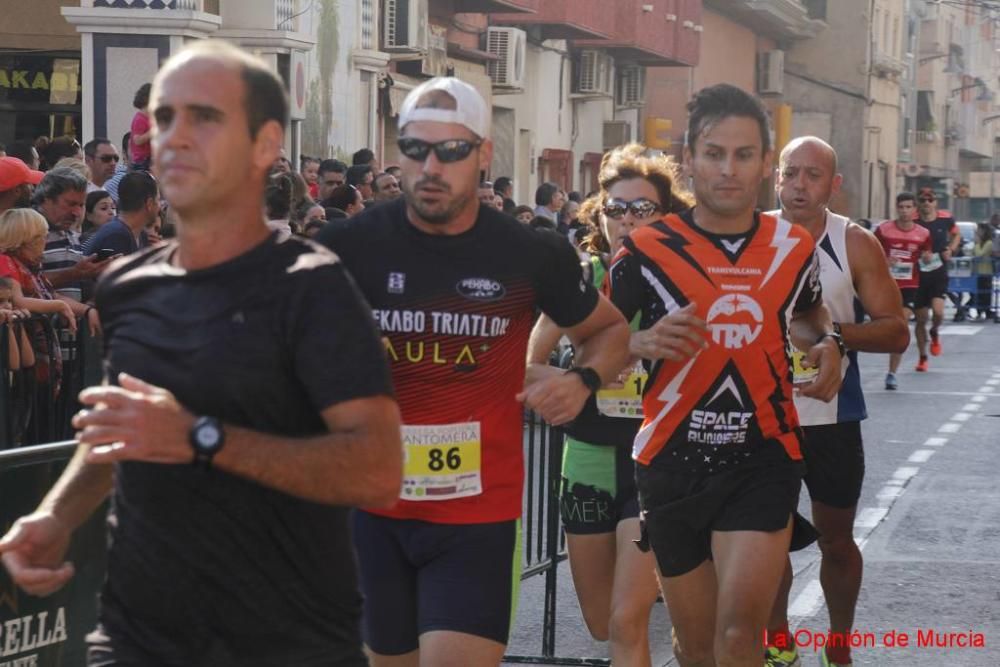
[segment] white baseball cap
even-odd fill
[[[399,128],[400,132],[407,124],[414,121],[428,121],[459,124],[464,126],[480,138],[487,138],[490,127],[490,114],[484,99],[474,87],[454,77],[436,77],[425,82],[410,92],[405,99],[399,114]],[[432,91],[443,91],[455,100],[455,109],[448,109],[425,107],[417,108],[417,103],[423,96]]]

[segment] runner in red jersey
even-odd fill
[[[754,211],[759,187],[771,167],[768,120],[760,101],[738,88],[723,84],[700,91],[690,103],[685,163],[693,179],[697,207],[632,232],[612,266],[612,299],[628,320],[641,310],[643,335],[632,336],[631,351],[650,363],[643,401],[644,420],[633,449],[644,524],[643,546],[653,549],[675,632],[674,651],[682,667],[713,664],[758,667],[764,662],[761,640],[793,538],[793,524],[805,538],[809,525],[793,520],[803,473],[799,449],[801,434],[792,397],[790,343],[808,352],[805,365],[818,367],[817,377],[799,391],[822,400],[831,400],[840,388],[842,347],[823,304],[813,240],[805,229]]]
[[[354,526],[364,596],[363,635],[375,665],[497,665],[502,657],[512,620],[521,556],[517,549],[523,485],[522,402],[556,425],[572,420],[605,378],[614,379],[627,362],[629,329],[621,314],[583,278],[577,254],[561,235],[524,226],[476,198],[480,171],[490,167],[489,108],[474,88],[452,77],[429,80],[409,94],[399,113],[403,199],[370,208],[345,226],[325,228],[319,237],[339,254],[371,305],[384,342],[403,419],[403,441],[406,450],[402,497],[391,509],[356,511]],[[527,342],[538,307],[563,328],[583,352],[577,369],[523,388]]]
[[[926,227],[916,224],[914,217],[916,213],[916,198],[912,193],[902,192],[896,197],[897,219],[882,223],[875,231],[875,235],[882,245],[890,264],[890,271],[900,290],[907,320],[913,318],[916,308],[920,279],[919,265],[930,263],[932,247],[930,233]],[[896,375],[902,355],[897,353],[891,353],[888,373],[885,380],[886,390],[895,390],[899,387]]]

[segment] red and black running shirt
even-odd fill
[[[522,405],[514,399],[523,386],[527,342],[539,307],[561,327],[576,326],[592,313],[599,297],[595,288],[583,279],[579,258],[563,236],[525,226],[498,211],[481,207],[473,228],[455,236],[425,234],[408,222],[403,199],[369,209],[346,224],[328,225],[318,238],[339,255],[373,309],[376,326],[382,333],[403,420],[407,457],[402,498],[391,510],[369,510],[383,516],[454,524],[504,521],[520,517],[522,508],[523,462]]]
[[[641,310],[641,329],[647,329],[663,317],[691,303],[697,304],[695,314],[709,324],[709,346],[691,359],[679,362],[660,360],[652,363],[643,401],[644,420],[634,442],[633,457],[642,464],[710,473],[725,471],[756,454],[800,461],[801,432],[793,401],[788,326],[793,313],[810,309],[822,300],[813,239],[804,229],[759,212],[749,233],[737,236],[712,235],[695,226],[691,210],[634,231],[625,241],[612,266],[612,300],[628,319]]]
[[[890,262],[890,271],[900,289],[910,289],[919,287],[919,264],[921,256],[924,252],[931,252],[932,244],[928,228],[919,224],[913,224],[909,230],[902,230],[896,221],[891,220],[881,223],[873,233],[881,244],[886,255]]]

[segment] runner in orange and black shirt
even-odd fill
[[[650,375],[643,398],[644,421],[633,448],[647,545],[654,550],[676,635],[674,647],[680,664],[761,665],[763,658],[761,639],[791,543],[803,547],[814,535],[805,521],[793,521],[802,475],[799,425],[793,402],[789,349],[792,338],[807,354],[805,365],[819,367],[817,378],[798,389],[805,395],[830,401],[839,389],[842,348],[823,303],[813,240],[805,230],[754,211],[758,190],[771,165],[767,115],[759,101],[734,86],[718,85],[699,92],[688,106],[690,115],[685,163],[693,178],[697,207],[631,233],[612,265],[612,299],[628,319],[641,310],[644,336],[632,335],[632,353],[648,361]]]

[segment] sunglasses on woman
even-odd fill
[[[446,140],[434,143],[411,137],[398,138],[397,144],[402,154],[408,158],[420,162],[424,162],[432,150],[441,163],[450,163],[464,160],[471,152],[475,148],[481,145],[482,141],[472,141],[457,139]]]
[[[647,218],[661,211],[660,205],[646,198],[641,198],[629,201],[616,198],[608,200],[604,206],[603,211],[606,216],[613,219],[622,219],[630,210],[634,218]]]

